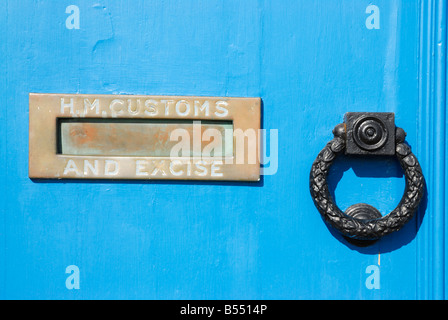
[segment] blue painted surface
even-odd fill
[[[436,13],[442,12],[446,2],[438,1],[439,11],[434,11],[431,1],[374,1],[381,11],[380,30],[366,29],[366,8],[372,2],[361,0],[329,1],[193,1],[4,1],[0,3],[1,92],[0,123],[2,134],[0,141],[2,170],[1,193],[0,298],[14,299],[387,299],[444,298],[444,245],[443,230],[435,230],[441,240],[433,236],[432,216],[444,223],[444,204],[426,201],[419,215],[398,233],[390,235],[369,248],[358,248],[349,244],[324,224],[313,204],[308,191],[309,170],[316,155],[331,137],[331,131],[347,111],[391,111],[396,113],[396,123],[408,132],[407,140],[421,161],[427,177],[430,200],[441,198],[433,193],[444,189],[444,162],[433,168],[430,152],[444,141],[433,142],[426,134],[438,115],[440,128],[445,136],[444,114],[430,114],[425,111],[443,109],[443,100],[433,107],[424,99],[430,90],[423,90],[425,70],[431,70],[431,55],[423,49],[435,43],[422,35]],[[106,182],[35,182],[28,179],[28,96],[29,92],[113,94],[186,95],[259,97],[263,100],[263,128],[279,130],[279,169],[275,175],[265,176],[260,184],[216,183]],[[365,200],[385,214],[398,204],[404,188],[404,177],[395,161],[384,159],[378,162],[349,159],[335,164],[330,177],[331,188],[341,209]],[[67,290],[65,268],[74,264],[80,268],[80,290]],[[381,289],[371,291],[365,286],[369,265],[380,265]],[[66,29],[66,7],[73,4],[80,8],[80,30]],[[429,271],[428,257],[442,265],[433,273]],[[433,253],[427,242],[438,248]],[[431,17],[422,21],[422,13]]]

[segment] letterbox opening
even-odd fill
[[[217,156],[230,157],[234,155],[233,140],[233,121],[209,121],[166,119],[133,119],[57,118],[57,153],[61,155],[90,156],[149,157],[186,157]]]

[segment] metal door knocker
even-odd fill
[[[310,192],[316,207],[326,222],[336,229],[345,237],[360,242],[371,242],[400,229],[412,218],[418,207],[423,196],[425,183],[422,170],[416,157],[411,151],[410,147],[404,143],[406,135],[404,130],[395,126],[395,113],[368,113],[352,112],[345,114],[344,123],[337,125],[333,131],[334,137],[318,155],[312,166],[310,174]],[[391,212],[384,216],[375,208],[367,204],[356,204],[348,208],[345,213],[340,210],[333,200],[328,188],[327,177],[330,167],[337,155],[344,151],[348,155],[385,155],[396,156],[404,172],[406,183],[405,192],[398,206]]]

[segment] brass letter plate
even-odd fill
[[[29,177],[45,179],[149,179],[196,180],[260,181],[260,137],[261,102],[259,98],[230,98],[208,97],[107,95],[55,94],[33,94],[29,95]]]

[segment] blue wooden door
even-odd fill
[[[0,298],[7,299],[444,299],[446,284],[445,216],[446,138],[445,72],[446,58],[446,1],[426,0],[271,1],[267,0],[183,0],[17,1],[0,1],[0,94],[1,215],[0,224]],[[261,97],[263,105],[262,127],[267,131],[266,147],[271,160],[260,183],[89,181],[34,181],[28,178],[28,93],[57,93],[175,95]],[[314,205],[308,189],[309,171],[316,155],[332,137],[331,131],[349,111],[395,111],[397,126],[406,129],[408,141],[420,162],[427,180],[427,194],[416,217],[401,230],[368,247],[353,246],[324,223]],[[397,162],[392,159],[346,159],[336,162],[328,179],[337,204],[342,208],[364,201],[378,208],[383,215],[395,208],[404,192],[404,176]]]

